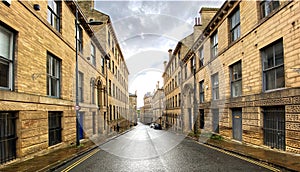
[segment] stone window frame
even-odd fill
[[[241,34],[240,21],[240,9],[238,6],[232,13],[229,17],[228,19],[229,21],[230,39],[228,39],[232,42],[233,42],[239,38],[240,38]]]
[[[213,59],[217,57],[218,55],[218,31],[217,31],[213,33],[210,38],[211,44],[211,59]]]
[[[62,124],[62,112],[58,111],[49,111],[48,114],[48,145],[49,147],[60,143],[62,142],[62,129],[63,131]]]
[[[204,84],[204,80],[203,80],[199,82],[199,99],[200,103],[204,103],[205,101],[205,93]]]
[[[203,67],[204,65],[204,51],[203,46],[201,46],[198,51],[199,57],[199,68]]]
[[[11,91],[13,90],[14,78],[14,58],[15,46],[14,48],[15,40],[15,33],[10,29],[2,25],[0,25],[0,30],[1,36],[3,33],[3,38],[5,34],[6,35],[8,39],[7,38],[7,42],[0,43],[1,48],[0,49],[0,57],[1,71],[0,80],[1,78],[0,85],[0,89],[10,90]],[[2,76],[5,72],[7,73],[6,76]],[[2,82],[6,80],[6,84]],[[7,47],[7,48],[5,51],[5,47]],[[3,53],[6,51],[8,53]],[[6,65],[6,70],[4,70],[5,68]]]
[[[78,95],[78,101],[80,102],[84,102],[84,95],[83,97],[84,93],[84,73],[83,73],[79,71],[78,74],[78,92],[79,90]]]
[[[260,9],[260,13],[261,19],[266,17],[270,15],[272,12],[273,11],[279,8],[280,4],[281,3],[277,0],[264,0],[259,3]]]
[[[62,10],[61,12],[62,6],[62,1],[54,0],[48,0],[47,11],[47,20],[51,26],[57,30],[59,33],[61,30],[61,16]]]
[[[284,60],[284,53],[283,40],[282,38],[266,46],[260,50],[261,57],[262,61],[263,83],[263,91],[268,91],[273,90],[280,89],[285,87],[285,81]],[[272,73],[273,73],[274,77],[269,79],[269,83],[268,80],[268,75],[271,75],[270,77],[272,77]],[[277,83],[280,82],[279,78],[281,75],[281,84]],[[267,54],[267,51],[271,51],[271,54]],[[268,55],[272,55],[272,57],[268,59]],[[272,85],[271,81],[275,81],[274,82],[273,88]],[[279,59],[278,56],[282,56]],[[279,77],[277,76],[280,75]]]
[[[97,126],[96,121],[96,112],[92,112],[92,132],[94,136],[96,133],[96,124]]]
[[[96,51],[95,44],[94,46],[92,42],[91,45],[91,64],[96,67]]]
[[[91,95],[91,104],[96,104],[95,97],[95,88],[96,86],[94,77],[93,79],[92,77],[90,81]]]
[[[229,67],[230,69],[230,81],[231,93],[231,97],[237,97],[242,96],[242,64],[241,60],[233,64]],[[234,88],[238,88],[235,86],[239,86],[240,88],[240,93],[236,94],[233,93],[237,93],[236,89]]]
[[[0,162],[0,164],[2,164],[15,159],[17,158],[17,138],[18,140],[17,131],[17,125],[18,113],[14,111],[0,111],[0,131],[1,129],[0,136],[0,142],[5,145],[10,145],[5,147],[5,149],[1,151]]]
[[[77,44],[78,50],[81,54],[82,52],[83,54],[83,30],[79,25],[77,31],[78,32],[77,35],[77,43],[78,45]]]
[[[218,100],[220,98],[219,93],[219,81],[218,72],[216,73],[211,76],[212,88],[212,100]]]
[[[105,60],[102,54],[101,57],[101,70],[102,74],[105,74]]]
[[[59,98],[61,93],[61,72],[61,59],[60,59],[57,57],[48,52],[47,53],[47,90],[47,94],[50,98],[51,97]],[[52,90],[53,88],[52,89],[53,84],[54,84],[56,88],[55,90],[57,91]],[[52,72],[55,71],[55,73]],[[55,82],[57,83],[52,83]]]

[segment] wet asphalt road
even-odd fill
[[[271,171],[265,168],[240,159],[223,153],[196,142],[181,135],[177,135],[171,132],[160,130],[155,130],[146,125],[140,124],[133,129],[133,130],[113,139],[102,145],[97,149],[86,155],[75,160],[56,170],[57,171],[87,172],[108,172],[115,171],[142,172],[146,171],[161,172],[169,172],[212,171],[231,171],[249,171],[254,172]]]

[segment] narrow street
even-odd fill
[[[75,160],[56,170],[57,171],[110,171],[180,171],[184,172],[189,171],[277,171],[264,165],[260,166],[238,158],[226,154],[202,144],[196,142],[183,136],[179,135],[163,130],[155,130],[146,125],[139,123],[134,129],[106,143],[82,157]]]

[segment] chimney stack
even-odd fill
[[[171,60],[172,56],[172,49],[170,49],[168,50],[169,54],[169,62]]]
[[[167,63],[167,61],[164,61],[164,69],[166,69]]]
[[[202,26],[201,17],[200,15],[200,17],[196,17],[195,20],[195,26]]]

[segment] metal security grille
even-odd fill
[[[264,108],[264,125],[263,129],[264,133],[264,144],[272,148],[281,149],[281,150],[285,150],[285,108],[281,106],[279,107],[270,107]]]
[[[51,146],[60,143],[62,140],[62,134],[61,136],[62,130],[61,121],[62,113],[60,112],[49,112],[48,114],[48,118],[49,136],[49,146]]]
[[[7,162],[16,158],[16,142],[17,138],[16,133],[16,114],[11,112],[0,112],[0,164]]]

